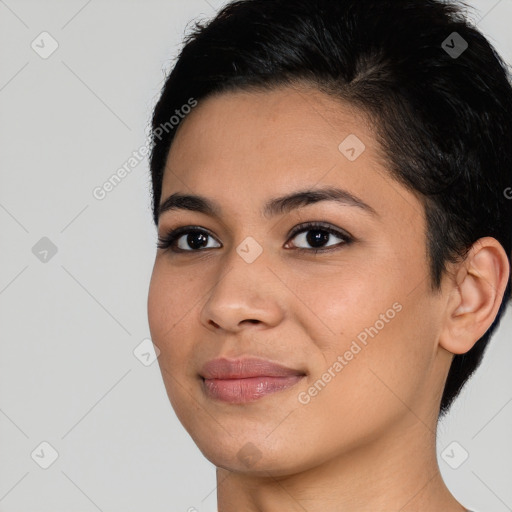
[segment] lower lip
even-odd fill
[[[245,403],[255,401],[265,396],[290,388],[299,382],[305,376],[301,375],[295,375],[284,377],[273,377],[263,376],[239,379],[203,379],[205,392],[211,398],[230,403]]]

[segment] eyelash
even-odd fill
[[[329,233],[343,240],[343,241],[331,246],[324,248],[314,248],[310,249],[304,248],[295,248],[295,250],[314,254],[327,252],[338,249],[343,246],[351,244],[355,239],[345,232],[319,222],[308,222],[300,225],[293,229],[288,238],[290,240],[300,233],[317,230]],[[214,238],[209,232],[204,229],[197,226],[184,226],[170,231],[163,237],[158,237],[157,249],[169,250],[175,253],[195,253],[202,252],[206,249],[196,249],[184,250],[176,247],[176,241],[183,235],[191,233],[202,233],[210,237]]]

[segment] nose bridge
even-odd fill
[[[277,322],[281,312],[277,295],[278,286],[270,286],[270,281],[275,281],[275,276],[270,272],[268,255],[261,244],[249,236],[244,239],[237,246],[233,246],[224,259],[223,270],[217,282],[211,290],[208,298],[201,311],[201,320],[204,325],[211,325],[212,320],[217,326],[227,329],[236,329],[240,323],[246,320],[262,322],[271,324]]]
[[[246,237],[242,242],[232,248],[226,256],[225,263],[225,272],[223,278],[218,283],[212,291],[212,295],[216,293],[219,297],[225,293],[234,299],[237,298],[248,304],[254,304],[260,299],[265,298],[268,291],[268,286],[265,286],[270,273],[267,267],[269,263],[267,255],[263,248],[263,245],[259,243],[252,237]]]

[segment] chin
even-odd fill
[[[232,472],[264,477],[273,476],[285,476],[300,472],[314,466],[304,451],[297,451],[297,444],[288,439],[269,439],[266,433],[262,432],[260,436],[254,435],[250,441],[246,434],[238,438],[225,432],[221,438],[211,437],[211,433],[203,438],[193,437],[194,441],[204,456],[215,466]]]

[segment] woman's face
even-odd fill
[[[395,438],[417,426],[427,435],[431,433],[425,424],[436,421],[443,381],[450,361],[437,344],[447,294],[430,292],[426,247],[424,210],[416,196],[391,178],[379,157],[374,133],[357,111],[315,90],[282,87],[271,92],[230,92],[201,101],[180,127],[167,162],[160,205],[173,194],[201,196],[214,205],[215,212],[199,211],[198,201],[183,201],[161,213],[157,233],[164,240],[170,231],[185,226],[200,228],[200,232],[180,234],[172,245],[157,252],[148,298],[149,323],[153,342],[161,351],[158,359],[168,395],[177,416],[205,456],[216,465],[236,471],[288,474],[310,468],[363,446]],[[243,380],[248,374],[206,374],[202,365],[216,358],[245,359],[253,357],[269,360],[293,370],[293,376],[271,378],[267,367],[259,366],[259,377]],[[336,200],[326,194],[275,203],[276,198],[304,192],[320,192],[326,189],[341,189]],[[220,380],[202,378],[221,376]]]

